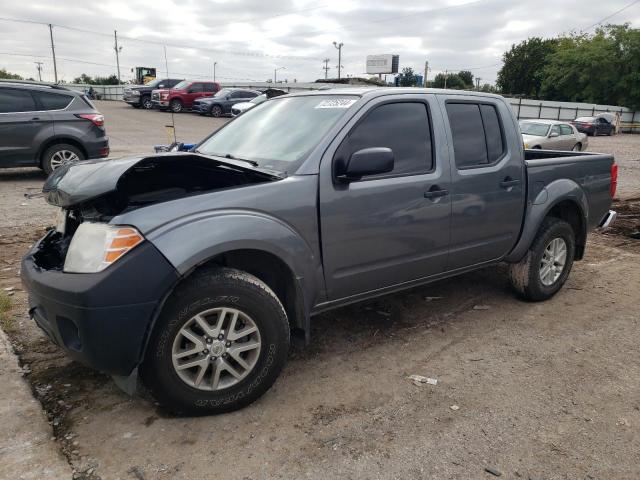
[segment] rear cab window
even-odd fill
[[[482,103],[449,101],[445,105],[452,135],[456,166],[458,169],[475,168],[492,165],[500,160],[505,152],[505,144],[499,117],[496,108],[493,104],[486,104]]]
[[[414,101],[404,101],[379,105],[366,114],[350,132],[340,145],[334,157],[336,161],[347,161],[353,153],[366,148],[383,147],[390,148],[394,154],[394,171],[384,174],[367,176],[366,179],[403,175],[411,175],[427,173],[433,170],[434,166],[431,127],[428,108],[425,102]]]

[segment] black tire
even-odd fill
[[[54,157],[57,154],[65,155],[64,152],[69,152],[73,154],[78,158],[72,161],[80,161],[85,159],[85,155],[80,149],[73,145],[60,143],[62,144],[56,144],[50,147],[42,154],[41,164],[42,168],[48,176],[56,168],[61,165],[59,165]]]
[[[214,117],[221,117],[223,114],[223,110],[221,106],[219,105],[212,105],[212,106],[209,113]]]
[[[540,301],[549,299],[558,292],[565,282],[571,270],[575,253],[575,234],[571,226],[563,220],[553,217],[547,217],[542,224],[537,235],[524,258],[520,262],[510,265],[509,275],[511,284],[521,297],[530,301]],[[566,260],[559,276],[551,285],[546,285],[542,282],[540,273],[542,265],[542,261],[545,250],[553,239],[560,238],[564,240],[566,247]]]
[[[169,109],[174,113],[181,113],[183,110],[183,104],[181,100],[179,99],[174,99],[170,101],[169,105]]]
[[[153,104],[150,95],[144,95],[141,99],[139,105],[146,110],[150,110],[153,109]]]
[[[253,402],[266,392],[275,381],[286,361],[290,343],[288,318],[278,298],[268,286],[255,277],[245,272],[228,268],[215,268],[197,272],[176,289],[164,306],[152,333],[141,370],[143,383],[160,404],[177,414],[202,415],[229,412],[243,407]],[[249,315],[259,330],[261,347],[255,365],[246,376],[235,384],[221,390],[205,391],[188,384],[179,377],[174,368],[172,358],[173,343],[181,328],[197,314],[216,307],[228,307],[237,309]]]

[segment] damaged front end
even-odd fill
[[[231,189],[279,180],[284,177],[274,172],[244,165],[240,162],[192,153],[173,153],[150,156],[82,162],[57,169],[48,179],[43,188],[44,196],[47,202],[62,208],[61,217],[55,230],[42,239],[34,256],[37,265],[48,270],[63,270],[66,253],[73,237],[79,226],[86,222],[97,223],[108,223],[113,217],[147,206],[220,190]]]

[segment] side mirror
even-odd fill
[[[338,172],[338,178],[343,181],[347,182],[361,179],[362,176],[387,173],[393,170],[394,166],[394,153],[390,148],[382,147],[375,147],[360,150],[352,154],[342,172]]]
[[[560,136],[558,132],[552,132],[549,134],[549,138],[559,137]]]

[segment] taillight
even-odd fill
[[[610,194],[611,198],[614,198],[615,194],[616,194],[618,177],[618,165],[614,163],[613,163],[611,167],[611,173]]]
[[[104,126],[104,116],[100,114],[75,114],[76,117],[91,121],[96,126],[100,127]]]

